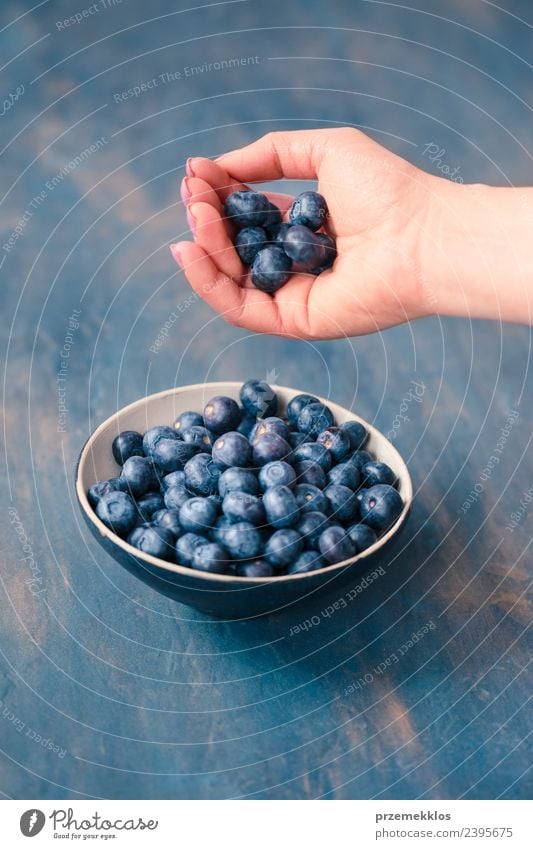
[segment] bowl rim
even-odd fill
[[[84,466],[89,457],[94,443],[101,432],[105,430],[116,417],[140,407],[155,399],[178,394],[185,391],[227,389],[239,390],[243,381],[216,381],[175,387],[145,396],[119,409],[109,416],[89,435],[80,452],[75,471],[75,490],[80,507],[102,537],[106,537],[126,553],[135,558],[167,572],[211,581],[220,581],[227,584],[266,584],[308,579],[319,574],[330,574],[363,561],[383,547],[400,529],[407,517],[413,501],[413,488],[411,478],[406,464],[398,450],[382,432],[351,410],[319,395],[314,396],[323,404],[337,407],[365,426],[368,432],[377,436],[388,443],[401,472],[404,507],[396,522],[371,546],[360,553],[337,563],[326,566],[312,572],[262,577],[243,577],[218,573],[204,572],[176,563],[172,563],[145,553],[130,544],[112,531],[100,520],[90,504],[81,480]],[[295,394],[309,394],[308,391],[271,383],[271,388],[275,391]]]

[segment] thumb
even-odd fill
[[[284,132],[271,132],[251,144],[223,155],[216,160],[234,178],[242,182],[259,182],[279,179],[283,177],[295,179],[317,179],[320,165],[327,152],[328,138],[331,146],[332,131],[327,129]]]

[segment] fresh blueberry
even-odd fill
[[[275,292],[285,284],[289,278],[292,265],[292,261],[282,248],[275,244],[271,244],[259,251],[256,256],[252,268],[251,279],[255,287],[263,291],[271,294]]]
[[[306,191],[297,196],[292,205],[289,212],[289,220],[292,225],[303,225],[315,231],[324,225],[327,219],[328,211],[327,205],[324,197],[319,193],[312,191]]]
[[[191,497],[192,494],[184,485],[170,486],[164,493],[164,500],[166,508],[179,510]]]
[[[301,536],[294,530],[288,528],[284,528],[273,533],[268,540],[265,547],[265,557],[275,568],[282,568],[287,566],[297,558],[301,551],[303,546],[303,542]]]
[[[205,545],[208,541],[205,537],[195,533],[188,532],[179,537],[176,543],[176,552],[177,562],[180,564],[191,567],[193,564],[193,559],[196,548]]]
[[[238,404],[231,398],[224,396],[215,396],[209,400],[204,409],[204,418],[205,426],[211,431],[216,434],[221,434],[230,431],[235,431],[241,420],[241,413]]]
[[[224,574],[228,572],[230,561],[228,552],[219,543],[205,543],[194,548],[192,559],[192,567],[200,571]]]
[[[363,450],[356,450],[347,460],[353,465],[361,472],[362,467],[368,462],[372,461],[372,457],[367,451]]]
[[[310,270],[313,275],[318,275],[332,267],[337,255],[336,246],[334,240],[329,235],[322,233],[316,233],[315,235],[317,239],[322,245],[325,251],[325,260],[319,265]]]
[[[295,427],[299,416],[304,407],[312,403],[319,403],[319,399],[309,394],[301,393],[292,398],[287,407],[287,417],[290,423]]]
[[[262,559],[257,559],[247,562],[240,563],[237,568],[237,573],[240,577],[257,578],[264,578],[273,577],[274,571],[270,563]]]
[[[141,434],[135,431],[123,431],[117,435],[113,441],[112,446],[112,453],[117,464],[122,465],[130,456],[144,456],[143,445],[143,438]]]
[[[198,450],[204,452],[211,452],[212,448],[213,439],[208,429],[201,425],[194,425],[181,431],[181,437],[186,444],[191,444],[197,447]]]
[[[348,534],[355,548],[357,554],[363,552],[377,541],[377,536],[374,530],[365,524],[355,524],[348,528]]]
[[[157,426],[146,431],[143,437],[143,450],[146,457],[150,456],[160,439],[173,439],[175,440],[179,438],[179,434],[174,428],[167,426]]]
[[[330,564],[338,563],[355,555],[355,548],[345,529],[337,525],[332,525],[324,530],[320,536],[319,541],[319,549],[325,560]]]
[[[237,432],[227,432],[217,438],[212,449],[212,457],[214,462],[220,469],[225,470],[231,467],[246,467],[251,459],[252,450],[250,443],[246,437]]]
[[[290,438],[290,431],[286,423],[281,418],[274,416],[269,416],[271,417],[262,418],[258,420],[250,436],[250,441],[252,442],[257,438],[267,433],[276,433],[288,442]]]
[[[234,522],[241,521],[248,521],[255,525],[260,525],[265,523],[265,513],[261,499],[249,493],[233,491],[226,494],[223,499],[222,508],[224,514]]]
[[[196,426],[203,426],[204,422],[201,414],[193,411],[184,411],[177,418],[174,425],[174,429],[179,433]]]
[[[317,463],[326,473],[332,468],[333,462],[332,456],[328,449],[324,446],[314,442],[306,442],[295,449],[292,456],[295,463],[300,463],[307,460]]]
[[[329,504],[329,513],[337,523],[343,523],[354,522],[358,513],[358,504],[353,491],[347,487],[339,484],[330,484],[325,488],[324,492]]]
[[[306,512],[316,511],[324,513],[328,510],[328,500],[322,491],[317,487],[311,484],[302,483],[295,487],[296,500],[302,514]]]
[[[296,474],[292,466],[281,460],[269,462],[262,467],[259,473],[259,483],[262,490],[264,491],[273,486],[282,485],[292,487],[296,481]]]
[[[161,481],[161,489],[164,491],[168,489],[173,486],[185,486],[185,472],[182,470],[177,470],[164,476]]]
[[[117,478],[109,480],[99,481],[93,484],[89,489],[87,494],[89,502],[94,509],[100,498],[106,493],[120,490],[124,492],[124,482]]]
[[[252,523],[245,521],[241,521],[233,524],[228,528],[223,531],[224,546],[234,560],[250,560],[259,557],[263,551],[263,543],[260,532]]]
[[[175,509],[162,509],[155,512],[152,516],[152,522],[161,527],[171,532],[176,540],[182,534],[183,530],[179,522],[179,510]]]
[[[286,458],[291,452],[291,447],[285,439],[275,432],[267,432],[256,438],[253,443],[252,448],[252,457],[254,466],[262,466],[270,462]]]
[[[238,191],[229,195],[226,200],[224,206],[225,215],[234,223],[239,227],[262,227],[268,219],[268,213],[270,212],[268,199],[264,194],[252,191]]]
[[[188,532],[204,534],[208,532],[213,526],[217,517],[218,511],[214,503],[209,498],[193,497],[184,503],[179,510],[179,521],[185,531]]]
[[[276,205],[269,201],[268,204],[268,210],[265,216],[265,222],[264,227],[270,240],[275,237],[282,225],[282,217],[280,209]]]
[[[380,484],[364,490],[360,503],[360,508],[361,518],[363,522],[379,532],[387,529],[397,520],[403,509],[403,500],[399,493],[393,486]]]
[[[185,485],[190,491],[199,496],[206,496],[213,495],[218,493],[218,485],[220,474],[220,469],[214,462],[211,454],[201,453],[191,458],[185,465],[184,469],[185,479]]]
[[[150,491],[158,489],[158,482],[157,475],[152,462],[148,459],[144,457],[132,456],[123,464],[121,477],[133,497],[137,498]]]
[[[294,465],[294,469],[296,473],[298,484],[302,485],[305,484],[313,486],[319,489],[323,489],[326,485],[327,481],[325,472],[319,464],[311,460],[304,460]]]
[[[138,514],[134,501],[128,493],[119,491],[109,491],[101,496],[96,505],[96,514],[105,525],[117,534],[124,537],[134,526],[138,519]]]
[[[158,511],[163,510],[165,506],[163,496],[157,492],[150,492],[136,500],[136,505],[142,522],[147,522],[151,521],[154,513]]]
[[[303,513],[296,527],[296,529],[303,539],[306,547],[313,549],[318,548],[320,536],[325,529],[331,525],[330,521],[324,513],[316,511]]]
[[[225,546],[224,539],[224,534],[226,530],[234,524],[229,518],[224,515],[220,515],[216,520],[213,527],[209,532],[209,536],[211,540]]]
[[[306,434],[295,431],[290,431],[289,436],[289,443],[293,449],[295,449],[302,444],[310,441],[310,437]]]
[[[248,469],[236,468],[230,468],[223,472],[220,476],[218,483],[218,489],[219,493],[223,498],[228,492],[235,491],[239,491],[249,493],[253,495],[258,495],[259,491],[259,487],[257,478],[254,472]]]
[[[237,253],[244,264],[251,266],[259,250],[265,247],[268,240],[268,236],[265,230],[261,227],[245,227],[237,233],[234,243]]]
[[[299,518],[299,508],[295,497],[291,490],[286,486],[275,486],[266,490],[263,499],[263,504],[267,520],[274,527],[278,529],[290,527],[296,524]]]
[[[359,512],[362,499],[366,491],[366,489],[362,488],[355,492],[355,498],[358,506]]]
[[[350,439],[350,445],[352,452],[361,449],[367,440],[368,433],[365,427],[362,423],[355,421],[347,421],[340,425],[341,429],[347,433]]]
[[[284,241],[288,232],[291,227],[291,223],[283,222],[279,226],[274,235],[273,238],[274,243],[283,248]]]
[[[240,400],[247,414],[254,417],[270,417],[276,415],[278,406],[278,399],[276,394],[272,389],[267,382],[255,379],[250,379],[243,384],[240,390]]]
[[[171,531],[159,526],[143,524],[134,528],[129,535],[127,541],[132,545],[144,553],[159,558],[171,561],[175,560],[175,539]]]
[[[371,460],[364,465],[361,470],[362,481],[364,488],[369,488],[378,484],[394,485],[397,479],[396,475],[388,465],[382,462],[375,460]]]
[[[287,567],[287,574],[300,574],[318,570],[328,565],[326,561],[318,551],[312,550],[308,550],[301,553],[297,559]]]
[[[330,426],[319,433],[316,439],[317,443],[322,445],[329,450],[335,462],[338,463],[346,459],[350,454],[350,440],[348,434],[343,431],[338,427],[334,426]]]
[[[322,265],[326,259],[326,248],[312,231],[307,227],[300,225],[295,225],[290,228],[286,234],[283,245],[283,249],[286,254],[295,264],[298,267],[305,271],[310,271]]]
[[[348,487],[354,491],[357,489],[360,483],[360,474],[356,466],[349,462],[342,462],[335,466],[328,472],[327,479],[329,484],[339,484]]]
[[[241,408],[241,412],[242,416],[240,424],[237,428],[237,432],[242,434],[248,439],[256,423],[256,416],[247,413],[244,408]]]
[[[151,450],[150,455],[159,469],[166,473],[182,469],[189,459],[195,455],[199,450],[197,445],[190,443],[186,443],[177,437],[169,438],[163,437],[159,439]]]
[[[297,427],[300,432],[306,433],[316,438],[320,432],[334,424],[334,418],[330,409],[321,402],[308,404],[304,407],[298,417],[297,423]]]

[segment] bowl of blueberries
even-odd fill
[[[122,566],[160,592],[212,616],[231,619],[273,614],[319,593],[328,595],[384,561],[408,515],[412,499],[412,486],[407,467],[396,449],[378,430],[343,407],[309,393],[252,379],[245,382],[218,382],[179,387],[145,397],[113,414],[94,431],[81,451],[76,472],[76,491],[83,517],[97,541]]]

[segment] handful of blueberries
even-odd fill
[[[324,232],[318,232],[325,224],[328,213],[326,202],[323,196],[316,192],[308,191],[301,194],[294,201],[289,212],[289,222],[282,222],[281,211],[262,193],[251,191],[239,191],[231,194],[225,201],[225,215],[238,229],[234,244],[243,263],[251,267],[251,279],[256,288],[272,294],[287,282],[293,270],[317,275],[331,267],[336,257],[336,246],[331,236]]]
[[[249,380],[240,387],[240,404],[225,395],[211,398],[201,413],[189,411],[181,413],[173,427],[157,425],[143,434],[125,430],[112,441],[112,454],[122,469],[119,477],[93,484],[88,491],[89,501],[104,524],[144,553],[202,571],[258,578],[309,572],[350,558],[371,546],[401,515],[403,504],[392,469],[363,450],[368,434],[363,424],[351,420],[336,427],[331,409],[311,394],[297,394],[287,405],[286,418],[278,416],[278,398],[265,381]]]

